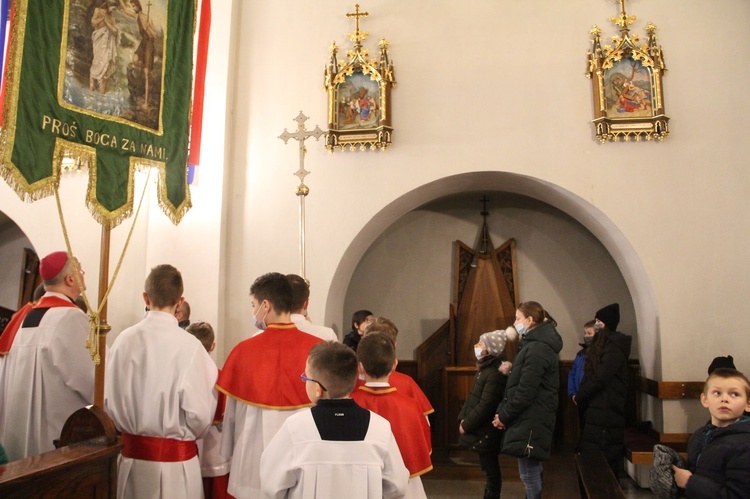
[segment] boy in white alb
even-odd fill
[[[183,284],[180,272],[170,265],[160,265],[152,269],[145,283],[144,299],[149,310],[143,320],[122,332],[112,345],[105,373],[105,409],[121,432],[124,446],[118,462],[117,498],[171,498],[198,499],[204,497],[196,442],[210,427],[216,407],[214,387],[218,372],[214,363],[199,341],[179,327],[174,314],[175,308],[182,302]]]
[[[304,382],[307,395],[317,406],[297,413],[287,419],[263,452],[260,465],[262,498],[286,499],[361,499],[400,498],[404,496],[409,476],[388,422],[377,414],[362,408],[348,397],[355,385],[358,366],[356,355],[349,347],[337,342],[326,342],[315,345],[310,351],[305,369],[300,378]]]
[[[198,442],[199,457],[203,482],[204,494],[206,499],[222,499],[228,497],[227,487],[231,462],[231,458],[226,458],[220,454],[221,431],[226,403],[226,395],[219,391],[217,399],[217,407],[210,429]],[[216,346],[214,330],[209,323],[200,321],[189,324],[185,330],[199,340],[209,354],[214,350]]]

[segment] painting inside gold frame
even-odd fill
[[[668,124],[669,118],[665,115],[663,93],[662,78],[666,71],[661,46],[657,44],[656,27],[652,22],[646,26],[647,42],[639,45],[638,34],[631,34],[629,26],[635,22],[636,16],[628,16],[625,10],[625,0],[620,0],[620,15],[609,19],[620,28],[620,34],[612,37],[613,46],[601,44],[602,30],[595,25],[590,32],[592,48],[588,51],[588,70],[586,76],[592,80],[595,135],[601,142],[623,140],[662,140],[669,135]]]
[[[356,72],[351,75],[345,77],[345,81],[337,86],[335,92],[335,99],[338,104],[338,110],[334,123],[335,128],[339,130],[349,130],[361,128],[372,129],[379,125],[382,114],[381,110],[382,106],[379,86],[377,82],[361,72]]]
[[[353,43],[352,49],[347,50],[347,61],[338,62],[338,45],[334,42],[330,48],[330,57],[324,73],[324,87],[328,95],[328,128],[325,140],[326,147],[330,152],[359,149],[386,149],[390,146],[393,129],[391,125],[390,91],[395,86],[394,65],[390,60],[388,52],[389,42],[383,38],[377,43],[379,58],[370,58],[369,51],[362,43],[370,34],[360,29],[360,19],[368,17],[370,13],[360,11],[360,6],[356,3],[355,12],[346,14],[346,18],[355,19],[355,31],[347,35]]]

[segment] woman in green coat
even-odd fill
[[[515,327],[521,337],[521,346],[510,373],[506,387],[504,400],[498,406],[493,424],[498,428],[506,429],[501,452],[518,458],[520,476],[525,485],[527,498],[534,499],[542,498],[542,461],[549,459],[558,403],[559,375],[559,364],[558,355],[564,343],[555,328],[556,323],[538,302],[529,301],[520,304],[516,312]]]

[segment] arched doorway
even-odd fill
[[[336,323],[349,324],[346,317],[342,320],[347,291],[358,264],[371,246],[386,229],[412,211],[434,200],[463,193],[480,193],[484,192],[509,193],[539,201],[556,209],[570,217],[588,231],[609,254],[620,273],[632,300],[638,337],[637,342],[642,372],[646,377],[660,376],[658,316],[652,288],[642,262],[621,230],[593,204],[560,186],[533,177],[505,172],[483,171],[456,175],[443,178],[417,188],[392,202],[366,224],[344,254],[333,277],[326,303],[326,323]]]
[[[0,331],[4,328],[6,319],[26,302],[30,301],[34,289],[40,281],[38,274],[38,257],[32,243],[20,227],[9,217],[4,213],[0,211],[0,261],[4,262],[0,268]]]

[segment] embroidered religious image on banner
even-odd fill
[[[166,0],[144,0],[146,7],[138,0],[72,0],[68,5],[63,30],[67,35],[63,42],[64,65],[60,68],[62,75],[58,82],[60,99],[66,107],[84,112],[88,111],[102,117],[120,118],[158,132],[161,127],[161,92],[163,77],[164,45],[166,38]]]
[[[150,168],[158,171],[158,203],[173,223],[178,223],[191,206],[186,170],[187,166],[192,96],[194,38],[198,0],[14,0],[0,139],[0,174],[22,199],[34,200],[54,194],[64,163],[88,169],[90,179],[85,202],[97,221],[112,228],[132,214],[135,171]]]

